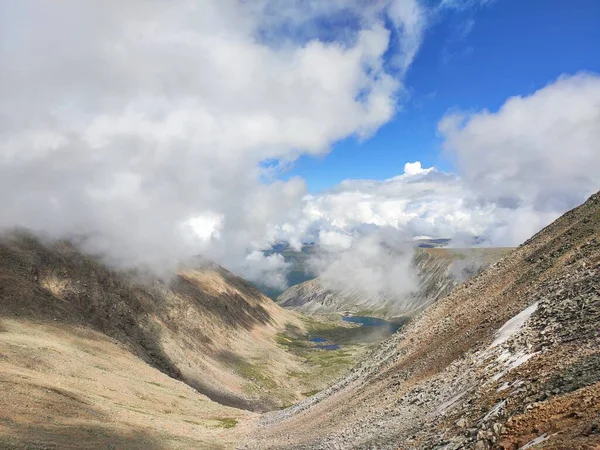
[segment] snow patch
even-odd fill
[[[500,411],[500,410],[504,408],[506,404],[506,400],[501,401],[495,405],[493,407],[479,422],[480,423],[486,422],[487,421],[493,417],[496,417]]]
[[[497,381],[509,372],[527,361],[534,356],[540,352],[526,353],[522,352],[506,357],[506,352],[498,357],[498,361],[506,368],[492,377],[492,381]]]
[[[547,440],[549,437],[547,433],[545,433],[540,436],[534,439],[527,443],[523,446],[518,449],[520,450],[525,450],[534,447],[534,446]]]
[[[508,382],[504,382],[501,386],[497,388],[497,392],[500,392],[505,390],[509,388],[512,385]]]
[[[444,415],[449,408],[450,408],[458,402],[467,392],[467,390],[464,390],[451,398],[440,405],[438,407],[435,412],[435,415]]]
[[[537,309],[538,305],[538,302],[536,302],[506,322],[496,333],[496,338],[490,346],[492,348],[497,346],[505,342],[523,326],[523,325]]]

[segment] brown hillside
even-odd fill
[[[4,389],[0,401],[0,448],[83,448],[79,439],[84,439],[89,448],[129,448],[164,448],[198,448],[201,444],[214,449],[217,444],[231,447],[253,415],[229,406],[252,410],[272,409],[299,399],[307,388],[288,375],[288,371],[298,370],[302,361],[276,344],[276,335],[290,325],[303,326],[295,314],[282,309],[250,285],[219,266],[203,263],[201,267],[182,270],[176,277],[166,282],[139,275],[111,270],[99,262],[82,254],[72,244],[61,242],[45,245],[26,233],[14,233],[0,242],[0,382]]]

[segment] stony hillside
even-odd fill
[[[512,249],[506,248],[484,248],[462,249],[430,248],[416,248],[414,258],[414,263],[419,281],[419,287],[417,291],[402,298],[398,298],[389,293],[382,292],[375,296],[365,296],[361,290],[349,288],[339,291],[334,291],[326,287],[319,277],[291,287],[279,296],[276,301],[281,306],[308,314],[323,314],[345,312],[345,311],[389,318],[414,315],[430,304],[452,291],[457,285],[476,274],[485,267],[501,258]]]
[[[304,326],[295,313],[284,310],[247,283],[219,266],[199,261],[171,279],[163,281],[139,274],[114,271],[65,242],[45,244],[25,233],[15,233],[0,240],[0,382],[4,387],[0,402],[0,448],[83,448],[76,438],[89,440],[88,448],[188,448],[232,446],[254,415],[243,410],[262,411],[293,403],[308,389],[292,373],[304,370],[303,361],[277,344],[277,336],[292,325],[300,330]]]
[[[567,213],[504,258],[429,307],[398,333],[381,344],[349,374],[329,389],[286,410],[265,415],[260,426],[247,441],[244,448],[329,449],[371,448],[384,449],[449,449],[598,449],[600,443],[600,194],[595,194],[583,205]]]

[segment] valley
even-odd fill
[[[0,0],[0,450],[600,450],[600,26],[600,0],[562,1],[452,0]]]
[[[0,448],[81,448],[82,439],[90,449],[114,445],[127,448],[231,448],[255,421],[259,412],[286,407],[324,388],[355,364],[357,358],[365,352],[369,344],[353,338],[358,327],[341,321],[306,317],[279,307],[249,284],[213,263],[201,260],[190,262],[176,277],[166,281],[148,275],[110,269],[97,259],[83,254],[70,242],[45,242],[21,230],[3,238],[0,244],[0,379],[5,395],[0,397]],[[319,349],[309,339],[315,333],[336,341],[336,351]]]
[[[352,371],[324,391],[285,410],[262,415],[258,428],[245,440],[244,449],[348,449],[352,448],[405,449],[493,449],[514,450],[524,448],[571,449],[597,449],[600,445],[598,417],[600,413],[600,367],[598,363],[600,343],[600,194],[595,194],[582,205],[567,213],[510,253],[420,313],[398,332],[367,354]]]
[[[0,244],[0,419],[0,447],[9,449],[84,448],[180,449],[197,448],[292,449],[435,448],[517,449],[526,445],[560,449],[569,441],[586,450],[600,445],[598,430],[600,368],[598,361],[600,310],[600,196],[596,194],[516,249],[486,249],[485,259],[477,250],[420,249],[414,260],[421,265],[421,289],[398,310],[387,308],[391,303],[348,302],[349,296],[329,293],[335,308],[310,306],[308,315],[299,308],[284,309],[248,283],[214,263],[200,259],[186,263],[172,279],[112,269],[67,241],[44,241],[22,230],[4,237]],[[459,260],[466,281],[459,285],[455,263]],[[465,253],[486,264],[475,269]]]

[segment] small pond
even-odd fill
[[[354,329],[358,334],[354,333],[354,338],[349,342],[368,342],[379,341],[396,332],[402,325],[401,323],[388,321],[383,319],[373,317],[361,316],[344,316],[343,321],[362,325]],[[312,336],[309,341],[314,344],[312,348],[318,350],[336,350],[340,349],[340,345],[326,338],[317,336]],[[344,328],[349,331],[353,329]],[[348,338],[346,337],[345,343]]]
[[[328,340],[321,337],[314,337],[310,339],[310,341],[311,342],[318,344],[313,347],[313,348],[323,350],[336,350],[340,348],[341,347],[337,344],[332,343],[328,341]]]

